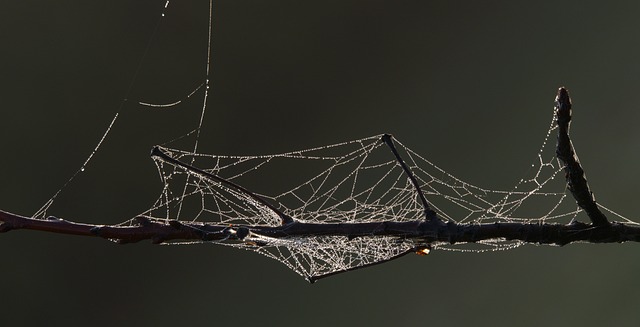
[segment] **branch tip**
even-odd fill
[[[570,109],[571,105],[571,100],[568,91],[565,87],[560,87],[557,92],[556,101],[569,109]]]
[[[561,86],[558,90],[555,100],[557,113],[556,111],[558,125],[564,125],[569,123],[571,119],[571,111],[572,105],[570,97],[567,89]]]
[[[153,146],[151,150],[150,155],[152,158],[157,157],[161,157],[166,156],[166,154],[162,149],[160,146],[156,145],[157,146]]]

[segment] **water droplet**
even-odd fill
[[[85,171],[85,167],[81,167],[80,170],[82,172],[84,172]]]

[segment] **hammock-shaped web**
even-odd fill
[[[329,224],[377,222],[406,222],[423,220],[425,212],[416,189],[394,155],[379,135],[349,142],[273,155],[251,156],[210,155],[166,148],[161,149],[172,158],[198,168],[216,178],[209,178],[190,169],[156,158],[157,167],[164,184],[161,196],[143,216],[157,220],[174,220],[233,226],[278,226],[283,224],[281,213],[297,222]],[[561,176],[562,167],[557,161],[552,147],[547,146],[548,137],[555,128],[552,122],[537,157],[528,174],[510,190],[502,191],[480,188],[456,178],[394,139],[398,151],[415,177],[430,206],[442,220],[463,223],[518,222],[550,222],[567,223],[581,211],[572,200],[566,200],[566,184]],[[354,237],[327,235],[297,236],[274,238],[251,233],[242,239],[226,239],[215,243],[254,251],[275,259],[311,281],[329,275],[387,261],[417,249],[443,249],[465,251],[480,251],[509,249],[519,246],[522,242],[497,239],[471,245],[425,244],[418,239],[387,236],[366,236]]]
[[[357,223],[412,222],[425,220],[425,206],[422,194],[439,219],[460,224],[516,223],[569,223],[582,211],[567,194],[561,165],[556,158],[555,149],[548,144],[551,133],[556,127],[554,114],[541,147],[527,174],[510,189],[498,190],[479,187],[456,178],[395,139],[394,154],[381,135],[337,144],[279,154],[255,156],[230,156],[199,153],[198,142],[206,111],[210,77],[213,2],[209,0],[205,79],[183,97],[167,103],[155,103],[150,100],[138,101],[138,105],[159,109],[177,108],[193,96],[202,92],[202,105],[196,128],[182,137],[196,137],[191,151],[168,148],[160,148],[167,158],[155,156],[155,162],[164,185],[161,194],[152,207],[139,216],[167,225],[175,221],[194,223],[188,226],[216,225],[233,227],[235,232],[244,227],[281,226],[290,221],[313,224],[342,224]],[[411,252],[422,254],[434,249],[477,252],[509,249],[519,246],[523,242],[498,239],[483,240],[481,244],[428,243],[418,238],[377,235],[359,235],[355,237],[340,235],[319,235],[272,237],[250,232],[242,236],[213,241],[218,244],[254,251],[275,259],[311,281],[337,273],[384,262]],[[33,217],[47,219],[47,211],[58,195],[86,166],[100,147],[118,118],[117,113],[97,145],[79,169]],[[634,222],[600,206],[628,224]],[[122,225],[135,226],[139,221],[132,219]],[[162,17],[170,4],[166,0]]]

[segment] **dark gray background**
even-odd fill
[[[387,132],[459,178],[491,189],[512,186],[534,159],[548,125],[556,89],[565,84],[574,99],[573,139],[599,202],[631,218],[637,217],[638,151],[639,23],[640,3],[629,1],[591,4],[580,1],[515,2],[511,1],[221,1],[214,2],[211,89],[200,145],[203,153],[262,154],[306,148]],[[638,244],[572,245],[562,248],[528,246],[505,252],[474,254],[435,252],[426,257],[410,256],[391,263],[330,278],[311,285],[275,261],[247,252],[212,245],[154,246],[147,243],[119,246],[97,239],[18,231],[0,235],[3,322],[12,325],[156,325],[232,323],[246,325],[485,325],[631,325],[637,322],[640,265]],[[16,1],[3,5],[0,15],[1,65],[0,146],[2,150],[0,209],[30,216],[81,166],[117,111],[121,116],[87,170],[63,191],[49,213],[70,220],[102,224],[121,222],[148,208],[162,187],[148,152],[151,146],[185,134],[198,124],[202,92],[172,110],[155,110],[134,105],[138,101],[165,103],[181,99],[205,79],[208,6],[206,1],[172,1],[159,28],[155,29],[165,0],[92,2],[63,0],[59,1]]]

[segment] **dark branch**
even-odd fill
[[[571,101],[568,91],[562,86],[558,91],[556,98],[556,110],[558,129],[558,140],[556,154],[565,166],[566,178],[568,187],[578,204],[587,214],[594,225],[605,226],[609,224],[605,215],[599,210],[592,193],[589,188],[584,171],[579,162],[575,154],[569,135],[569,127],[571,119]]]
[[[640,226],[614,222],[606,226],[598,226],[577,222],[568,224],[520,223],[457,224],[452,222],[438,226],[426,221],[366,223],[337,223],[333,224],[292,222],[286,225],[273,227],[267,226],[234,226],[172,221],[168,222],[143,218],[137,220],[138,224],[130,226],[108,226],[77,223],[50,217],[46,220],[30,218],[0,211],[0,232],[21,229],[37,230],[65,234],[99,237],[116,241],[120,243],[131,243],[149,239],[156,243],[169,242],[173,240],[240,241],[246,236],[247,232],[275,238],[297,237],[304,236],[338,235],[351,237],[388,236],[416,239],[425,244],[439,244],[474,243],[486,240],[504,239],[509,240],[518,240],[529,243],[563,245],[574,242],[607,243],[619,243],[629,241],[640,242]]]
[[[311,237],[325,235],[337,235],[351,238],[358,237],[393,236],[405,239],[415,239],[418,245],[414,248],[384,261],[369,264],[376,264],[392,260],[414,251],[421,253],[433,245],[463,243],[474,243],[486,240],[517,240],[529,243],[563,245],[575,242],[605,243],[640,242],[640,225],[615,222],[610,223],[598,207],[588,186],[584,171],[577,159],[569,135],[569,126],[571,118],[571,101],[566,89],[560,87],[556,99],[556,104],[558,131],[557,156],[564,164],[568,186],[578,204],[590,217],[592,225],[575,221],[568,224],[528,223],[511,222],[479,224],[460,224],[453,222],[443,223],[431,209],[414,176],[398,153],[389,135],[384,135],[383,140],[390,147],[398,162],[413,184],[422,202],[426,216],[425,220],[406,222],[391,221],[360,223],[302,223],[291,218],[263,199],[241,186],[175,159],[158,147],[152,149],[152,157],[240,191],[276,213],[282,218],[282,226],[221,225],[171,220],[161,220],[138,217],[131,226],[108,226],[77,223],[56,218],[36,219],[0,211],[0,233],[16,229],[37,230],[56,233],[100,237],[122,243],[130,243],[147,240],[157,243],[170,242],[176,240],[194,240],[232,242],[242,242],[249,234],[257,234],[274,238],[301,237]],[[310,277],[310,281],[337,273]],[[359,269],[368,265],[350,269]]]
[[[153,243],[161,243],[173,240],[185,240],[202,238],[202,233],[196,229],[182,228],[174,224],[164,223],[160,223],[143,218],[137,219],[138,226],[109,226],[78,223],[65,220],[54,217],[50,217],[45,220],[25,217],[2,211],[0,211],[0,232],[6,232],[19,229],[25,229],[43,231],[55,233],[86,236],[95,236],[116,241],[121,244],[130,243],[134,243],[143,240],[152,240]]]
[[[408,177],[416,190],[424,209],[425,217],[427,220],[436,223],[441,221],[437,216],[437,214],[430,207],[419,184],[414,175],[404,161],[398,152],[393,142],[392,136],[389,134],[383,134],[382,139],[389,147],[400,165],[405,173]]]

